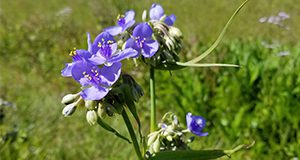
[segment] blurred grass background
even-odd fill
[[[0,144],[0,159],[136,159],[131,146],[97,126],[90,127],[85,119],[84,111],[77,111],[71,118],[63,118],[61,111],[63,107],[60,103],[61,97],[67,93],[78,91],[79,85],[70,79],[61,77],[60,72],[66,62],[70,62],[69,52],[73,47],[80,48],[86,48],[86,32],[90,32],[93,37],[100,33],[103,28],[114,24],[117,15],[131,9],[136,10],[136,18],[139,22],[143,9],[149,9],[153,1],[162,4],[167,14],[173,13],[178,17],[175,25],[182,30],[184,37],[185,52],[181,55],[183,60],[190,59],[205,50],[215,39],[230,16],[242,1],[238,0],[167,0],[163,1],[103,0],[94,1],[74,0],[53,0],[49,1],[17,0],[13,1],[0,0],[0,98],[13,103],[16,107],[11,107],[2,105],[0,109],[0,134],[2,138]],[[186,69],[170,73],[165,71],[157,71],[157,90],[159,117],[164,113],[170,110],[178,114],[183,123],[185,114],[189,112],[206,117],[208,124],[207,131],[211,134],[207,137],[197,138],[192,147],[198,149],[202,148],[209,149],[229,149],[241,143],[246,143],[255,140],[256,144],[251,150],[235,154],[231,159],[296,159],[300,154],[300,136],[299,132],[300,120],[300,79],[299,75],[300,71],[300,46],[299,42],[300,28],[299,24],[300,6],[298,0],[269,0],[263,1],[251,0],[239,14],[229,29],[223,42],[205,62],[233,63],[241,65],[241,69],[225,68],[216,68]],[[138,68],[132,68],[132,62],[128,61],[124,71],[134,75],[143,87],[146,93],[137,106],[144,125],[144,133],[148,132],[149,109],[148,76],[142,63]],[[286,12],[292,17],[284,23],[291,29],[285,30],[273,24],[262,24],[258,22],[260,17],[275,15],[282,10]],[[126,133],[121,117],[117,117],[108,120],[122,132]],[[267,47],[272,43],[274,47]]]

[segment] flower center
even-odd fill
[[[118,19],[118,25],[122,27],[125,25],[125,19],[124,15],[119,15],[117,19]]]
[[[101,79],[100,76],[100,75],[96,67],[94,67],[89,71],[84,71],[83,73],[84,77],[88,79],[91,83],[97,85],[99,84]]]
[[[143,48],[146,38],[142,38],[138,36],[139,37],[136,37],[135,41],[137,45],[139,48]]]
[[[196,126],[201,127],[199,128],[203,128],[203,123],[202,119],[196,119],[195,123],[196,121]]]
[[[104,41],[104,39],[102,39],[102,42],[98,42],[98,46],[100,51],[100,54],[107,59],[111,57],[112,55],[112,50],[111,46],[114,42],[112,40]]]

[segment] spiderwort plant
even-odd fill
[[[81,91],[74,94],[68,94],[62,99],[62,103],[66,105],[62,112],[64,116],[71,116],[79,106],[84,106],[86,110],[86,116],[87,122],[91,125],[99,124],[103,128],[124,140],[132,144],[139,159],[149,158],[164,159],[163,157],[170,158],[167,151],[184,150],[190,150],[188,144],[193,140],[184,138],[190,132],[198,136],[207,136],[208,132],[202,132],[206,124],[206,120],[200,116],[195,116],[190,113],[186,114],[186,128],[180,125],[178,117],[171,113],[167,113],[162,119],[162,122],[157,125],[156,121],[155,90],[155,69],[174,70],[186,67],[229,66],[237,66],[228,64],[199,64],[198,62],[212,52],[220,41],[233,18],[245,4],[246,0],[236,11],[225,26],[222,32],[214,44],[206,51],[201,55],[190,61],[186,62],[179,62],[179,56],[182,46],[182,34],[180,30],[173,26],[176,19],[175,15],[166,15],[161,5],[157,4],[153,4],[150,9],[148,19],[143,13],[143,22],[135,23],[135,12],[132,10],[127,11],[124,15],[118,17],[116,26],[107,27],[92,42],[89,32],[87,36],[88,49],[75,49],[69,53],[72,58],[72,62],[66,64],[65,68],[61,71],[61,75],[65,77],[71,77],[81,85]],[[141,124],[135,104],[144,94],[141,86],[128,74],[121,73],[122,61],[126,59],[141,60],[150,67],[150,83],[151,111],[150,124],[151,132],[148,136],[147,148],[142,148],[146,145],[138,142],[132,123],[127,114],[128,110],[132,115],[137,123],[141,142],[145,141],[141,132]],[[109,124],[104,121],[105,117],[114,115],[119,113],[122,117],[130,135],[130,140],[121,134]],[[191,158],[209,155],[216,158],[226,155],[226,153],[222,154],[218,151],[209,151],[209,154],[202,151],[195,151],[191,152],[172,152],[172,157],[177,160],[180,154],[184,154]],[[229,153],[237,151],[236,149]]]

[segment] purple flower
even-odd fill
[[[149,23],[143,22],[145,23],[141,23],[136,26],[133,31],[132,38],[129,38],[126,42],[125,48],[131,48],[135,49],[138,53],[134,56],[135,58],[139,56],[139,52],[140,53],[145,57],[148,58],[153,56],[158,50],[159,49],[159,45],[158,42],[152,39],[153,30],[152,29],[148,24]]]
[[[69,55],[72,56],[73,62],[71,63],[67,63],[65,68],[61,71],[61,75],[65,77],[71,77],[72,75],[72,70],[75,64],[79,63],[83,63],[82,62],[87,60],[88,59],[92,56],[91,53],[85,50],[80,49],[80,50],[73,49],[75,50],[71,51]]]
[[[102,32],[102,33],[98,35],[91,46],[91,51],[93,54],[93,56],[88,60],[90,61],[95,65],[99,65],[104,64],[108,65],[108,66],[112,64],[120,61],[126,58],[128,58],[136,55],[137,53],[137,51],[131,48],[128,48],[121,51],[117,49],[118,46],[114,39],[112,35],[111,35],[107,32]]]
[[[153,20],[159,21],[163,18],[165,14],[164,15],[164,11],[161,5],[154,3],[154,5],[153,3],[149,12],[150,15],[150,19]],[[176,19],[176,16],[173,14],[169,16],[166,16],[164,21],[166,24],[170,26],[173,25]]]
[[[104,66],[101,68],[93,64],[86,61],[81,61],[81,62],[74,64],[73,69],[72,67],[71,73],[72,77],[81,84],[84,88],[80,93],[82,98],[86,100],[99,100],[106,96],[110,89],[108,88],[110,87],[117,81],[120,75],[121,71],[121,66],[122,66],[120,62],[117,62],[108,67]]]
[[[117,19],[117,25],[115,26],[109,27],[103,30],[105,31],[112,35],[113,36],[115,36],[123,32],[127,29],[133,25],[134,25],[135,21],[134,19],[135,15],[135,12],[132,10],[125,12],[125,15],[119,15]]]
[[[202,131],[206,124],[206,120],[203,117],[199,116],[194,116],[190,113],[187,113],[186,117],[187,127],[192,133],[198,136],[206,136],[209,134],[206,132],[203,133]]]

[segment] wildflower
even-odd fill
[[[68,55],[72,56],[73,62],[71,63],[67,63],[65,68],[61,71],[61,75],[65,77],[70,77],[72,76],[72,72],[71,74],[73,68],[76,63],[80,63],[87,60],[87,59],[91,57],[91,53],[85,50],[79,49],[81,50],[77,50],[75,47],[74,50],[70,52],[70,54]]]
[[[103,30],[109,33],[110,35],[115,36],[119,34],[124,32],[124,31],[130,27],[135,24],[135,19],[134,21],[135,14],[136,13],[132,10],[125,12],[125,15],[119,15],[117,19],[117,25],[115,26],[109,27]]]
[[[102,32],[102,33],[98,35],[91,46],[91,51],[93,54],[93,56],[88,60],[90,61],[95,65],[99,65],[104,64],[108,66],[109,66],[113,63],[115,63],[127,58],[131,57],[137,54],[137,51],[131,48],[127,48],[121,51],[116,49],[118,46],[114,39],[112,35],[111,35],[107,32]]]
[[[73,66],[72,73],[73,78],[81,84],[84,88],[81,92],[80,94],[83,99],[88,100],[99,100],[106,96],[109,91],[109,87],[111,87],[118,79],[120,75],[121,71],[121,63],[119,62],[115,63],[108,67],[109,66],[104,66],[101,68],[88,62],[84,61],[81,63],[77,63]]]
[[[159,47],[159,46],[158,42],[152,39],[153,30],[152,29],[146,22],[138,24],[135,28],[134,27],[132,38],[129,38],[126,42],[125,48],[132,48],[134,49],[139,53],[132,57],[138,57],[140,53],[145,57],[148,58],[153,56],[157,51]]]
[[[206,120],[203,117],[199,116],[194,116],[190,113],[189,112],[186,116],[186,120],[188,129],[194,134],[198,136],[206,136],[209,134],[206,132],[203,133],[202,131],[206,124]]]
[[[152,20],[159,21],[163,20],[164,22],[165,23],[170,26],[173,25],[176,19],[176,16],[173,14],[169,16],[166,16],[164,13],[164,11],[161,5],[157,4],[153,3],[149,12],[151,21]]]

